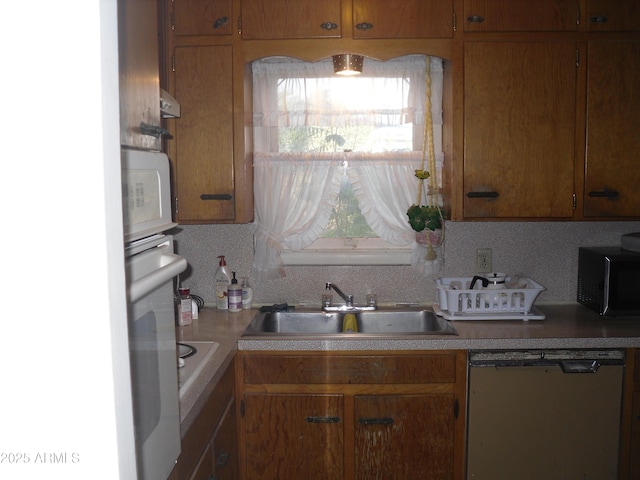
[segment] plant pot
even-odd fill
[[[433,246],[440,246],[442,239],[442,230],[440,229],[432,230],[427,229],[416,233],[416,242],[420,244],[428,245],[429,243]]]

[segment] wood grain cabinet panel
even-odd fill
[[[587,0],[587,10],[586,21],[588,26],[588,30],[592,32],[605,31],[640,31],[640,0]]]
[[[631,217],[640,215],[640,141],[640,86],[638,74],[640,70],[640,40],[629,41],[601,39],[589,41],[587,60],[587,138],[585,171],[584,214],[588,217]]]
[[[266,480],[294,479],[317,480],[333,479],[338,480],[343,479],[343,432],[344,420],[342,395],[278,394],[256,395],[248,394],[243,397],[244,425],[246,478]]]
[[[372,38],[382,39],[403,38],[451,38],[453,34],[453,0],[353,0],[353,38],[361,39]]]
[[[464,188],[463,209],[465,218],[553,218],[572,217],[573,211],[577,82],[576,77],[576,45],[571,42],[480,42],[464,42]]]
[[[355,476],[356,480],[385,479],[420,479],[442,480],[453,478],[454,466],[454,452],[455,396],[450,394],[440,395],[371,395],[355,397]]]
[[[170,3],[173,9],[172,14],[172,28],[174,35],[178,36],[201,35],[230,35],[233,31],[233,27],[235,23],[232,16],[232,0],[175,0]]]
[[[463,19],[464,31],[471,32],[494,32],[505,31],[518,32],[535,31],[541,32],[548,31],[576,31],[578,27],[579,15],[578,0],[537,0],[533,2],[529,0],[464,0],[464,8]]]
[[[175,149],[174,166],[176,205],[176,220],[181,223],[198,223],[235,220],[235,196],[233,142],[232,65],[232,45],[209,45],[176,47],[175,52],[175,94],[181,105],[182,116],[175,124]]]
[[[160,106],[160,85],[158,27],[158,14],[155,0],[118,0],[119,77],[120,95],[120,137],[122,146],[152,150],[161,150],[161,135],[158,130],[149,134],[142,127],[143,123],[157,129],[161,127]]]
[[[337,38],[342,36],[341,13],[341,0],[308,1],[304,0],[243,0],[241,7],[242,18],[241,23],[242,38],[246,40],[265,39],[328,38]]]

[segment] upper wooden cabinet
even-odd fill
[[[271,39],[322,38],[341,37],[342,33],[341,10],[341,0],[308,1],[304,0],[243,0],[241,6],[241,31],[243,40],[262,39]]]
[[[453,36],[453,0],[353,0],[353,38],[361,39],[372,38],[382,39],[387,38],[449,38]]]
[[[450,38],[453,36],[453,0],[352,0],[325,0],[321,2],[306,0],[243,0],[241,27],[243,40],[266,39],[339,38],[350,35],[355,39]],[[347,9],[352,8],[352,22],[343,25],[343,8]]]
[[[589,31],[636,31],[640,30],[640,0],[587,0],[587,12],[586,19]]]
[[[236,195],[234,179],[232,79],[232,45],[213,45],[209,46],[185,46],[175,48],[175,96],[181,103],[181,118],[175,121],[175,133],[173,141],[175,152],[171,157],[174,167],[176,204],[176,220],[180,223],[196,223],[220,221],[233,221],[236,217]]]
[[[232,16],[232,0],[176,0],[172,2],[171,26],[174,34],[178,36],[199,35],[230,35],[233,31],[234,22]]]
[[[571,42],[464,42],[464,140],[463,213],[465,218],[568,218],[573,216],[574,174],[576,131],[576,44]]]
[[[160,90],[158,26],[157,4],[155,0],[119,0],[118,6],[119,72],[120,100],[120,122],[121,142],[123,146],[152,150],[161,150]]]
[[[463,22],[465,31],[471,32],[528,31],[573,31],[577,30],[580,12],[577,0],[509,0],[464,0]]]
[[[637,189],[640,183],[640,91],[638,80],[640,69],[640,41],[602,40],[589,41],[587,60],[587,138],[585,172],[584,215],[588,217],[628,217],[640,215],[640,196]]]

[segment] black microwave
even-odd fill
[[[640,254],[617,247],[579,247],[577,301],[604,316],[621,316],[640,315]]]

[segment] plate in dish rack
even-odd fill
[[[528,313],[518,312],[500,312],[498,311],[485,314],[471,313],[460,313],[452,314],[447,311],[443,311],[438,303],[433,303],[432,306],[435,314],[451,321],[486,320],[484,321],[503,320],[521,320],[525,321],[532,320],[543,320],[547,317],[535,307],[533,305]]]

